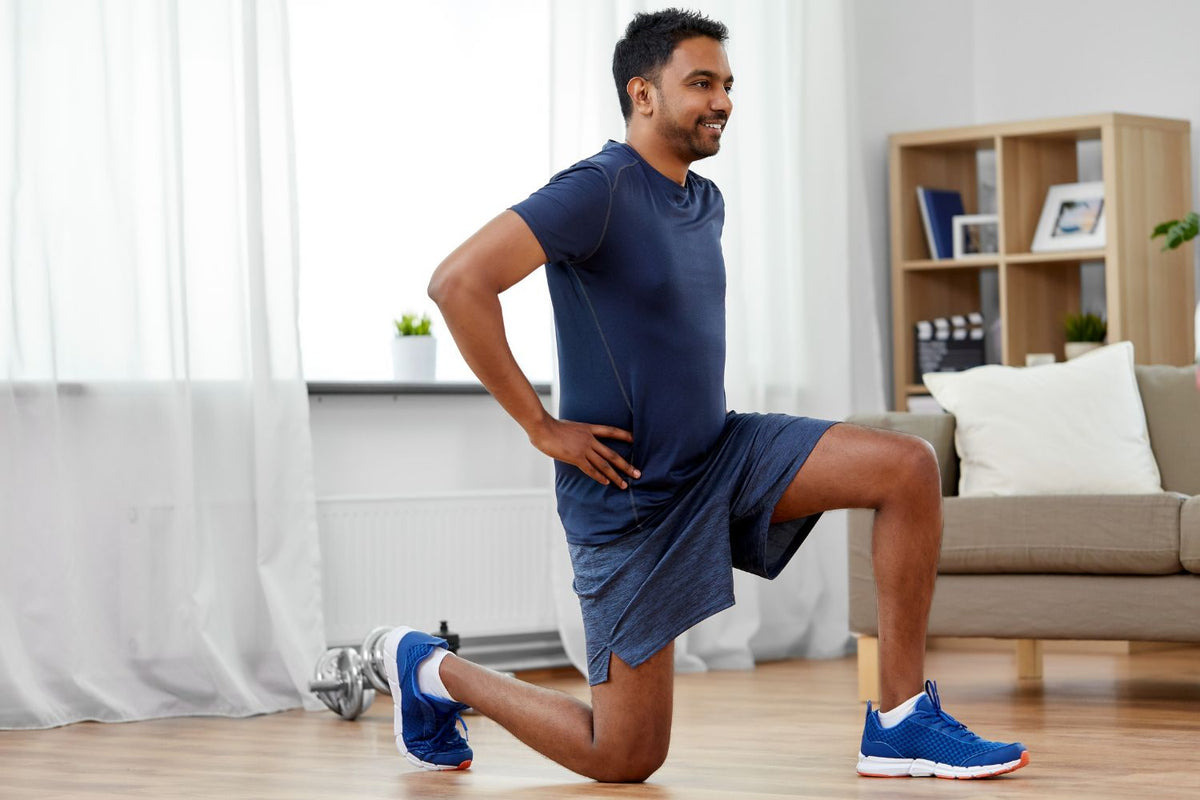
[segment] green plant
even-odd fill
[[[426,314],[422,315],[418,318],[417,314],[403,314],[401,319],[394,321],[398,336],[428,336],[431,332],[431,318]]]
[[[1190,212],[1182,219],[1165,221],[1156,226],[1150,238],[1155,238],[1159,236],[1165,236],[1165,241],[1162,250],[1174,249],[1197,236],[1200,231],[1200,216],[1195,212]]]
[[[1067,342],[1103,342],[1107,333],[1107,324],[1101,317],[1091,313],[1081,313],[1079,314],[1069,314],[1066,318],[1064,325]]]

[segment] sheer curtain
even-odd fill
[[[106,3],[69,0],[7,0],[0,13],[0,187],[0,549],[0,728],[47,727],[85,719],[111,721],[194,714],[246,715],[302,705],[310,668],[324,648],[307,402],[298,354],[296,236],[284,3],[280,1],[155,0]]]
[[[728,352],[726,383],[729,407],[741,411],[776,411],[839,420],[856,411],[883,410],[884,394],[869,242],[860,224],[866,217],[865,185],[861,170],[854,103],[852,5],[833,0],[701,0],[690,5],[730,26],[729,55],[735,79],[734,110],[719,156],[694,164],[694,170],[717,181],[726,199],[727,215],[723,242],[728,274],[727,316]],[[757,659],[842,656],[853,647],[848,628],[845,513],[827,513],[789,567],[772,583],[740,572],[735,575],[736,606],[694,627],[676,642],[676,669],[746,668]],[[660,7],[642,2],[578,3],[556,0],[552,4],[552,164],[559,168],[596,151],[605,138],[623,139],[623,128],[608,67],[613,45],[634,13]],[[570,564],[557,526],[550,546],[556,549],[554,583],[563,640],[574,663],[582,665],[583,637],[577,602],[570,591]]]

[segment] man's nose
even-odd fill
[[[731,113],[733,106],[732,99],[728,91],[722,87],[714,94],[714,98],[710,104],[710,108],[715,111],[722,111],[727,115]]]

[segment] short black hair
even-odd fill
[[[658,12],[637,14],[626,28],[624,36],[615,46],[612,64],[613,75],[623,116],[628,123],[632,116],[632,103],[626,88],[631,78],[640,76],[658,85],[662,69],[669,61],[674,49],[681,41],[700,36],[706,36],[724,44],[728,38],[728,29],[724,24],[709,18],[698,12],[670,8]]]

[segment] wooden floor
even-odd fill
[[[1023,740],[1032,755],[1030,767],[997,779],[969,781],[858,778],[853,771],[864,709],[857,704],[854,661],[794,661],[764,665],[752,672],[721,672],[678,677],[672,753],[664,767],[645,785],[607,786],[584,780],[533,753],[489,720],[468,716],[476,766],[467,772],[430,773],[412,769],[393,749],[389,698],[382,696],[358,722],[344,722],[328,712],[292,712],[241,720],[198,718],[109,725],[86,723],[48,731],[0,733],[0,796],[18,798],[144,797],[317,798],[696,798],[1059,798],[1200,798],[1200,649],[1184,649],[1141,654],[1046,654],[1043,684],[1019,686],[1012,678],[1013,656],[1001,653],[931,651],[928,674],[936,678],[947,710],[987,737]],[[538,682],[587,697],[586,682],[569,672],[536,675]]]

